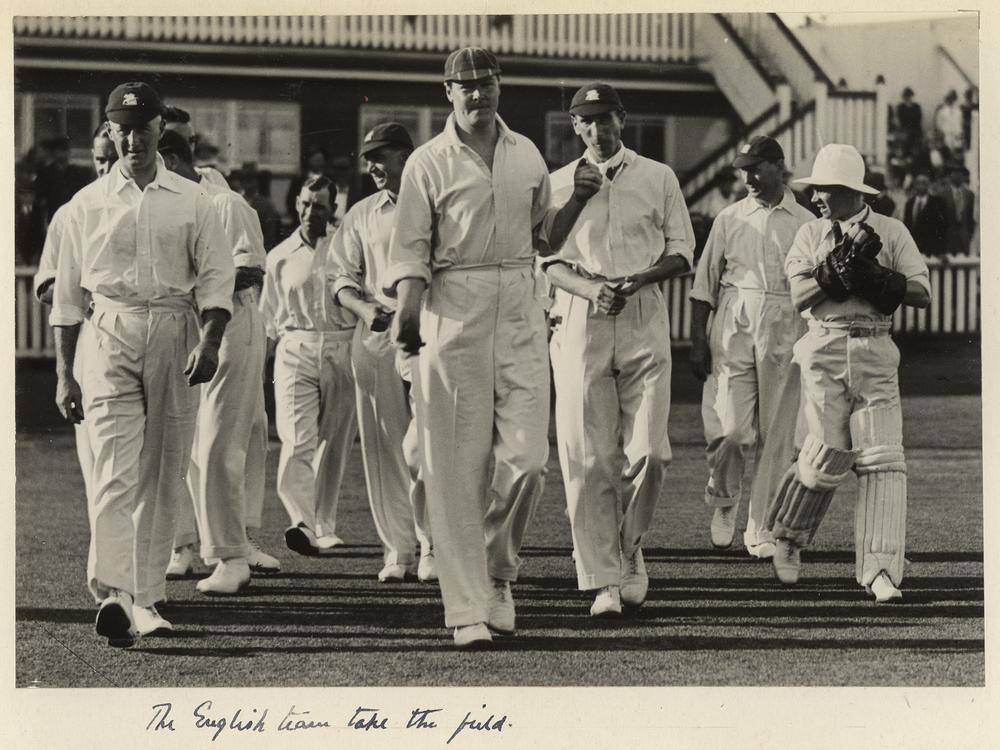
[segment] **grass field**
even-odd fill
[[[981,407],[978,395],[930,395],[905,398],[904,420],[909,472],[908,571],[902,604],[877,607],[854,582],[852,522],[855,481],[841,488],[813,547],[805,553],[803,578],[798,588],[782,589],[772,577],[770,564],[751,560],[739,548],[719,553],[708,542],[709,511],[700,500],[705,471],[698,409],[691,402],[675,404],[670,421],[676,458],[645,549],[651,577],[650,597],[638,614],[617,624],[594,624],[587,615],[590,598],[576,590],[561,480],[553,448],[545,494],[527,538],[521,580],[514,586],[519,632],[490,653],[456,653],[451,646],[436,587],[422,584],[379,585],[380,550],[368,509],[357,445],[348,471],[337,530],[350,544],[334,559],[302,558],[282,547],[282,530],[288,521],[273,492],[278,445],[271,444],[265,526],[258,540],[283,561],[281,574],[256,578],[245,595],[224,600],[207,598],[195,592],[194,579],[169,583],[164,613],[178,628],[173,638],[148,638],[132,651],[110,650],[93,633],[94,606],[85,586],[87,525],[81,481],[70,432],[54,429],[18,433],[16,457],[16,684],[41,687],[128,686],[564,685],[983,685],[984,645]],[[956,367],[940,364],[945,392]]]

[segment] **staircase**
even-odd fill
[[[798,176],[808,173],[815,153],[827,142],[852,143],[866,158],[868,163],[885,167],[887,160],[888,104],[884,82],[878,79],[872,91],[851,91],[836,89],[829,77],[775,13],[729,13],[724,14],[700,14],[696,30],[696,48],[706,57],[705,67],[712,72],[720,89],[727,97],[745,124],[733,138],[708,155],[681,177],[681,185],[690,210],[697,211],[701,200],[710,192],[720,171],[730,166],[742,144],[755,135],[767,135],[779,141],[785,151],[787,168]]]

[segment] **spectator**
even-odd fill
[[[949,254],[968,255],[971,239],[976,226],[974,210],[975,194],[965,185],[969,171],[961,164],[953,163],[948,167],[948,184],[939,194],[944,203],[947,219],[946,247]]]
[[[256,162],[245,162],[237,173],[240,183],[241,191],[247,203],[254,209],[258,216],[263,234],[264,246],[268,251],[278,243],[281,225],[280,215],[269,196],[262,191],[261,178],[263,174],[258,171]]]
[[[286,209],[289,217],[298,217],[298,212],[296,206],[296,201],[304,184],[308,181],[320,177],[328,177],[328,165],[329,157],[327,151],[319,146],[314,145],[307,147],[302,160],[302,172],[291,180],[286,198]]]
[[[922,254],[926,256],[944,257],[947,253],[946,236],[948,223],[946,213],[946,207],[943,199],[930,193],[930,176],[926,173],[920,173],[915,176],[913,183],[914,195],[907,201],[904,213],[904,223],[909,230]]]
[[[961,105],[963,129],[963,146],[966,151],[971,147],[971,127],[972,113],[979,110],[978,89],[974,87],[970,87],[965,92],[963,104]]]
[[[958,96],[955,90],[950,90],[945,97],[943,103],[939,105],[935,113],[934,122],[935,140],[950,151],[950,155],[954,157],[961,153],[963,146],[963,135],[962,112],[957,103]]]
[[[914,92],[908,85],[902,92],[902,101],[896,106],[895,117],[897,126],[901,136],[901,144],[905,154],[911,158],[920,147],[923,139],[922,110],[919,104],[913,100]]]
[[[18,265],[31,266],[36,265],[41,255],[45,237],[45,226],[41,211],[37,205],[37,198],[35,190],[33,167],[18,165],[15,174],[16,205],[15,212],[15,261]]]
[[[43,141],[42,145],[50,154],[50,161],[39,168],[35,180],[35,190],[37,203],[42,215],[46,227],[56,210],[71,199],[76,192],[93,180],[92,168],[70,163],[70,141],[68,137],[61,136]]]
[[[337,191],[336,204],[336,210],[331,222],[335,227],[339,226],[348,209],[352,207],[362,196],[360,179],[355,166],[355,162],[350,155],[342,154],[333,158],[330,167],[330,177],[336,186]]]
[[[880,191],[876,196],[866,196],[866,201],[873,211],[885,216],[893,216],[896,208],[896,203],[888,194],[888,190],[884,173],[879,172],[870,172],[865,180],[865,184]]]

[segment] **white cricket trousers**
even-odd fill
[[[547,434],[550,380],[546,349],[547,331],[542,307],[536,296],[531,262],[511,261],[505,264],[459,268],[436,273],[431,281],[421,318],[421,335],[426,343],[412,368],[418,434],[434,553],[448,628],[486,622],[491,591],[490,578],[513,581],[517,578],[520,548],[535,505],[542,492],[548,453]],[[496,461],[493,476],[489,477],[491,457]]]
[[[351,328],[331,332],[289,331],[282,334],[276,347],[274,374],[277,431],[282,443],[277,478],[278,493],[293,526],[302,522],[318,536],[334,534],[342,478],[357,431],[354,385],[351,369],[351,340],[355,331]]]
[[[111,299],[94,295],[93,336],[85,341],[83,383],[85,421],[94,458],[92,478],[91,546],[88,567],[89,588],[99,602],[114,588],[131,593],[137,606],[148,606],[165,599],[165,571],[170,559],[178,502],[189,502],[184,480],[189,460],[198,404],[198,390],[188,386],[183,372],[189,354],[199,341],[199,323],[190,297],[162,299],[150,302]]]
[[[883,569],[897,587],[903,579],[904,565],[907,492],[902,436],[902,414],[898,381],[899,351],[888,332],[889,324],[861,321],[854,325],[845,324],[841,327],[811,323],[807,332],[794,346],[794,355],[801,372],[803,409],[809,434],[831,448],[860,451],[855,470],[859,477],[858,496],[855,509],[856,579],[861,585],[869,585]],[[866,326],[879,328],[880,335],[858,335]]]
[[[555,309],[564,309],[563,318],[552,335],[550,347],[556,394],[557,441],[572,530],[579,589],[589,590],[622,583],[621,554],[630,557],[641,544],[641,538],[650,526],[672,455],[667,430],[670,405],[671,361],[668,314],[659,285],[650,284],[635,293],[616,317],[595,310],[588,300],[559,291]]]
[[[267,420],[264,401],[263,376],[266,353],[266,338],[263,321],[257,308],[259,293],[255,286],[234,294],[233,315],[227,326],[219,353],[219,368],[212,382],[202,385],[198,417],[187,481],[191,502],[181,504],[174,543],[175,548],[201,539],[201,556],[207,560],[246,557],[249,553],[245,529],[259,527],[264,495],[267,445]]]
[[[351,347],[352,368],[356,389],[357,411],[368,494],[373,520],[384,549],[384,564],[410,565],[415,561],[417,545],[424,549],[430,548],[430,540],[426,530],[425,510],[422,492],[418,492],[408,464],[404,441],[412,420],[406,385],[396,366],[396,351],[389,331],[372,332],[359,320]]]
[[[88,426],[85,421],[74,425],[76,451],[82,474],[89,513],[93,509],[91,487],[94,459],[88,433]],[[81,323],[73,369],[73,375],[82,389],[84,353],[91,345],[86,341],[93,337],[92,327],[88,318]]]
[[[792,347],[805,331],[805,323],[792,304],[789,295],[729,287],[722,291],[709,336],[713,370],[703,389],[702,410],[709,478],[704,495],[706,504],[716,507],[727,507],[739,504],[749,456],[756,446],[756,468],[750,492],[749,519],[745,542],[752,545],[771,540],[771,533],[761,529],[767,507],[795,454],[794,442],[800,395],[798,366],[792,362]]]

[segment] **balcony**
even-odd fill
[[[58,17],[22,16],[13,18],[16,42],[41,39],[167,42],[212,45],[279,46],[427,52],[445,52],[468,44],[486,46],[500,55],[613,61],[617,62],[688,63],[694,61],[694,14],[661,13],[653,14],[430,15],[416,16],[103,16]]]

